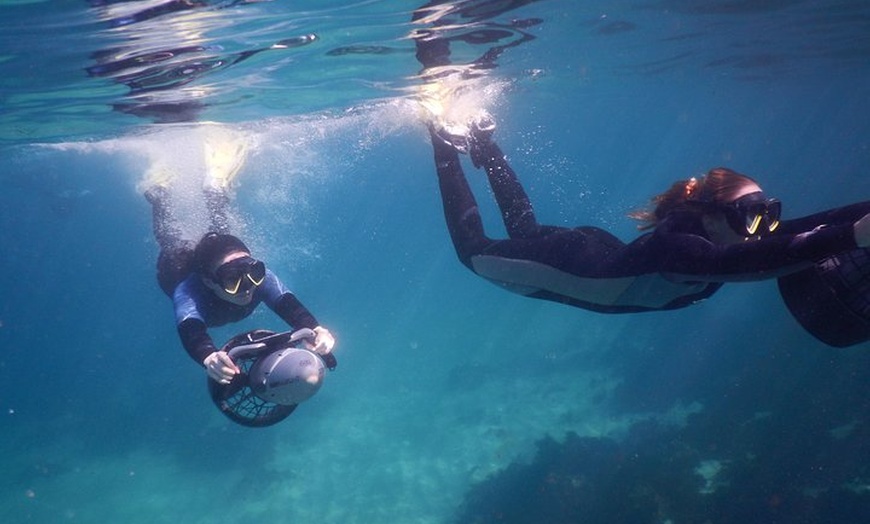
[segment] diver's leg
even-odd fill
[[[462,263],[472,269],[471,258],[492,243],[485,235],[477,203],[468,184],[461,166],[458,154],[454,148],[439,138],[434,129],[430,127],[430,132],[443,207],[448,230],[458,257]]]
[[[206,168],[205,178],[203,184],[203,194],[210,222],[210,230],[217,233],[224,234],[230,234],[230,216],[229,212],[230,194],[234,180],[244,165],[249,151],[249,140],[243,133],[227,128],[214,125],[208,125],[203,127],[204,138],[203,143],[204,161]]]
[[[229,212],[230,199],[226,191],[212,187],[207,187],[202,190],[209,218],[209,231],[221,234],[231,234]]]
[[[155,238],[161,250],[167,249],[176,245],[182,237],[181,231],[178,226],[171,206],[169,190],[165,187],[161,186],[154,186],[145,191],[144,196],[152,206],[152,225]]]
[[[530,201],[528,196],[498,145],[491,138],[491,131],[493,124],[486,130],[481,130],[480,124],[476,123],[472,126],[472,131],[469,137],[469,152],[475,166],[484,168],[502,215],[502,218],[510,238],[531,238],[540,234],[540,227],[537,221]]]
[[[192,242],[184,239],[178,226],[172,210],[168,188],[161,186],[155,186],[145,191],[145,196],[152,207],[152,218],[154,234],[160,250],[157,263],[157,280],[162,290],[171,298],[177,285],[190,273],[194,246]]]

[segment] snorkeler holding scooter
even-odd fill
[[[416,57],[423,67],[420,103],[429,133],[447,229],[459,261],[478,276],[516,294],[607,314],[671,310],[687,307],[709,298],[727,283],[776,279],[784,302],[799,324],[820,341],[834,347],[848,347],[870,341],[870,200],[785,220],[780,200],[768,196],[756,180],[726,167],[715,167],[703,175],[672,182],[669,188],[651,199],[649,208],[630,213],[644,233],[627,243],[600,227],[583,225],[574,227],[540,224],[524,187],[495,140],[496,121],[482,107],[460,118],[448,111],[455,95],[472,84],[466,82],[495,67],[492,61],[506,46],[496,46],[472,63],[453,64],[450,45],[468,38],[457,30],[459,18],[479,13],[444,9],[445,1],[433,0],[415,13],[415,21],[428,24],[415,33]],[[486,233],[477,200],[467,179],[459,155],[468,155],[471,164],[484,172],[501,215],[508,238],[493,238]]]
[[[228,190],[231,181],[243,165],[247,149],[245,141],[223,129],[205,127],[204,148],[206,171],[203,193],[211,228],[197,243],[184,238],[174,216],[170,187],[177,174],[164,163],[154,163],[143,181],[144,194],[152,207],[154,233],[160,248],[157,264],[157,276],[160,287],[173,300],[177,328],[184,348],[192,358],[206,369],[212,398],[224,414],[237,423],[250,426],[270,425],[289,415],[298,403],[314,395],[322,381],[324,368],[334,369],[338,363],[332,353],[336,341],[329,330],[321,326],[312,314],[263,262],[253,257],[243,241],[229,233]],[[206,329],[239,321],[249,316],[262,301],[296,332],[289,334],[275,334],[265,331],[256,331],[237,336],[221,349],[216,347]]]

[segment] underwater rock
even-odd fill
[[[868,477],[867,465],[855,460],[854,449],[839,456],[829,455],[821,463],[801,452],[800,439],[791,442],[783,440],[776,454],[759,449],[717,450],[715,482],[701,474],[712,464],[707,441],[691,430],[647,421],[635,425],[624,439],[579,436],[570,431],[560,443],[548,435],[537,442],[537,452],[531,463],[517,462],[471,487],[458,510],[455,523],[539,524],[571,524],[759,523],[827,523],[866,522],[870,511],[870,482],[849,480]],[[821,477],[813,471],[828,468],[828,477]],[[760,429],[771,430],[772,426],[761,425]]]
[[[561,443],[548,436],[537,443],[537,454],[531,464],[514,464],[473,487],[466,496],[457,521],[461,523],[621,523],[666,522],[671,515],[684,514],[685,508],[694,507],[704,484],[702,478],[694,472],[699,460],[699,455],[678,440],[661,439],[645,441],[643,446],[607,438],[581,437],[571,431]],[[658,432],[657,426],[636,429],[637,434],[649,431]]]

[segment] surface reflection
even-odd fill
[[[265,46],[229,50],[219,41],[219,37],[234,25],[238,11],[258,2],[239,0],[223,2],[209,2],[185,0],[156,1],[152,0],[126,0],[122,1],[94,1],[91,5],[97,16],[106,26],[105,33],[120,43],[91,54],[93,64],[86,68],[88,75],[110,79],[129,88],[124,100],[113,104],[114,110],[160,123],[195,122],[216,90],[213,85],[198,80],[237,64],[265,51],[290,49],[308,45],[317,39],[316,34],[299,34]]]

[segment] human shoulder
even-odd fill
[[[174,298],[187,297],[194,297],[202,294],[205,289],[206,289],[200,277],[195,273],[191,273],[176,286],[173,296]]]
[[[275,304],[280,297],[290,292],[289,290],[282,281],[274,272],[267,268],[265,278],[263,282],[258,288],[256,292],[257,298],[264,301],[268,304]]]

